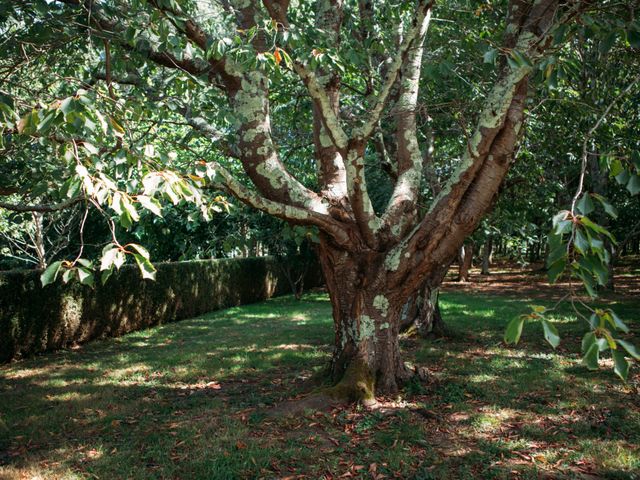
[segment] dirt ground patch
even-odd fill
[[[563,279],[554,284],[548,282],[546,271],[543,264],[534,264],[523,267],[502,262],[493,265],[489,275],[481,275],[479,267],[472,269],[468,282],[456,282],[457,266],[453,265],[443,285],[443,291],[460,291],[512,296],[523,296],[544,299],[559,299],[568,293],[573,286],[580,294],[585,293],[578,281],[571,282],[567,279]],[[608,301],[631,299],[640,297],[640,259],[629,259],[615,268],[614,277],[614,292],[604,291],[600,292],[602,299]]]

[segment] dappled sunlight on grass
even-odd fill
[[[570,476],[586,473],[615,478],[630,478],[629,473],[640,471],[640,406],[638,400],[639,384],[637,372],[626,386],[614,376],[610,360],[604,360],[600,372],[588,372],[580,361],[580,338],[587,329],[567,306],[563,306],[551,316],[561,333],[562,345],[555,351],[544,341],[540,324],[527,323],[519,346],[506,347],[501,341],[507,322],[527,310],[526,302],[506,301],[500,297],[446,292],[441,305],[453,342],[428,341],[415,351],[416,358],[433,367],[434,386],[424,397],[428,407],[435,410],[445,402],[449,405],[448,424],[457,432],[452,443],[467,445],[469,451],[464,460],[443,462],[446,466],[434,467],[434,478],[454,478],[472,459],[478,467],[475,475],[481,478],[509,478],[516,472],[523,478],[537,478],[541,472],[554,472]],[[640,317],[637,302],[619,302],[615,308],[636,333],[640,333]],[[535,304],[546,304],[536,299]]]
[[[298,302],[289,296],[231,309],[105,341],[94,342],[76,350],[47,355],[0,367],[0,478],[92,478],[162,478],[276,478],[303,474],[310,478],[343,474],[348,464],[354,478],[370,478],[369,465],[390,478],[514,478],[537,478],[551,472],[569,476],[586,473],[624,479],[640,467],[640,412],[637,373],[633,373],[628,385],[618,382],[611,371],[588,372],[579,361],[579,339],[583,328],[567,308],[553,315],[564,341],[556,352],[544,342],[539,325],[526,324],[520,345],[507,347],[501,341],[507,321],[527,310],[526,302],[455,292],[442,294],[442,311],[451,335],[445,339],[404,340],[406,359],[429,368],[429,382],[409,384],[400,399],[385,399],[387,408],[371,412],[354,407],[325,413],[312,411],[290,418],[268,417],[269,408],[312,389],[304,380],[324,369],[330,357],[333,338],[330,303],[325,295],[315,293]],[[623,302],[617,308],[637,333],[640,326],[637,303]]]

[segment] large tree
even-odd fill
[[[122,102],[140,102],[148,117],[166,111],[183,119],[177,131],[187,125],[200,133],[208,146],[196,154],[187,145],[182,165],[145,149],[146,156],[171,163],[185,178],[147,175],[171,183],[162,193],[200,202],[205,189],[219,187],[253,207],[297,225],[319,229],[319,255],[333,308],[336,344],[330,372],[337,383],[335,392],[353,399],[370,400],[375,393],[394,393],[411,373],[401,359],[398,336],[404,306],[417,295],[429,299],[465,240],[489,211],[511,165],[524,129],[530,80],[543,63],[547,74],[554,66],[543,62],[565,42],[568,25],[590,8],[608,7],[608,2],[544,0],[514,0],[477,5],[463,1],[448,7],[431,0],[376,2],[365,0],[320,0],[313,2],[226,0],[216,1],[132,0],[65,0],[25,2],[21,7],[6,7],[16,24],[4,27],[6,32],[28,30],[39,41],[23,42],[4,69],[8,78],[42,55],[66,66],[64,79],[79,80],[86,90],[104,81],[107,89],[94,97],[118,111]],[[460,151],[450,163],[455,167],[437,187],[433,187],[432,132],[417,121],[426,117],[418,98],[432,18],[440,11],[455,21],[477,18],[479,34],[490,46],[478,60],[487,76],[467,105],[477,108],[469,133],[459,132]],[[156,211],[159,181],[129,182],[129,194],[122,194],[107,180],[105,164],[110,157],[116,157],[114,171],[124,165],[137,166],[129,151],[121,153],[126,137],[114,114],[103,127],[102,144],[96,147],[81,138],[48,131],[55,121],[76,125],[80,116],[69,113],[90,96],[84,91],[34,111],[13,124],[14,133],[27,133],[33,141],[72,145],[69,159],[81,181],[77,190],[68,182],[63,202],[38,206],[3,203],[7,209],[53,211],[79,202],[110,207],[128,224],[137,217],[136,205]],[[292,114],[297,122],[307,121],[313,148],[298,145],[291,130],[277,124],[284,106],[291,110],[299,104],[281,98],[294,93],[312,106],[310,114]],[[374,207],[364,168],[372,153],[389,176],[390,189],[383,207]],[[293,158],[315,159],[317,175],[301,179]],[[201,177],[187,177],[195,164],[206,169],[210,181],[203,189]],[[113,262],[123,248],[115,239],[106,255]],[[12,178],[31,175],[19,161],[12,168]],[[146,265],[145,250],[137,250],[136,259]],[[6,101],[5,112],[21,108]],[[67,45],[78,45],[78,55],[71,54]],[[164,116],[158,128],[172,127]],[[8,193],[16,193],[12,185],[0,185]],[[89,161],[77,152],[84,145]],[[454,42],[456,29],[445,30]],[[430,86],[435,90],[447,88],[444,83]],[[491,21],[480,19],[486,10]],[[179,151],[184,142],[173,143]]]

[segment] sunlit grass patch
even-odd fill
[[[277,478],[301,474],[309,478],[349,473],[352,478],[371,478],[370,469],[389,478],[512,478],[515,470],[521,478],[539,478],[541,474],[558,473],[571,478],[583,465],[596,475],[627,479],[638,467],[640,436],[640,410],[635,400],[639,383],[635,372],[625,386],[610,371],[588,372],[581,364],[576,349],[583,328],[569,309],[560,309],[553,317],[564,339],[557,352],[544,342],[539,325],[526,325],[520,346],[504,346],[502,337],[507,321],[527,310],[527,303],[507,298],[444,292],[441,307],[451,335],[444,339],[406,340],[407,360],[429,368],[429,382],[411,382],[398,399],[386,399],[397,406],[386,412],[371,412],[355,407],[319,414],[312,410],[293,417],[274,418],[266,415],[273,406],[310,390],[305,381],[324,369],[330,357],[333,334],[330,305],[325,294],[311,294],[299,303],[289,296],[223,311],[54,354],[30,359],[0,368],[0,478],[121,478],[125,471],[127,478]],[[615,307],[638,333],[638,302],[623,302]]]

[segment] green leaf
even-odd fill
[[[564,233],[568,233],[571,229],[572,223],[570,219],[570,211],[563,210],[554,215],[552,222],[554,228],[554,232],[556,235],[560,235]]]
[[[634,359],[639,360],[640,360],[640,350],[634,345],[629,342],[623,340],[617,339],[616,338],[616,343],[623,347]]]
[[[114,131],[116,136],[123,136],[125,132],[124,128],[112,117],[110,115],[109,120],[109,122],[112,127]]]
[[[132,243],[128,245],[128,246],[136,250],[139,255],[148,260],[149,260],[150,256],[150,255],[147,249],[146,250],[143,246],[136,244]]]
[[[582,229],[576,229],[574,241],[574,245],[579,249],[582,254],[585,254],[589,249],[590,244],[587,238],[581,230]]]
[[[136,198],[143,207],[158,216],[162,218],[162,208],[160,203],[157,199],[142,195],[138,195]]]
[[[102,253],[101,265],[100,270],[110,270],[114,266],[118,269],[125,263],[126,259],[125,254],[118,248],[109,248],[114,244],[110,244],[106,246]]]
[[[99,153],[99,149],[95,146],[92,144],[88,142],[82,142],[82,147],[87,151],[89,155],[98,155]]]
[[[498,50],[493,48],[489,48],[485,53],[483,56],[483,59],[484,63],[488,63],[494,65],[498,56]]]
[[[145,279],[155,280],[156,276],[156,270],[149,260],[143,256],[138,254],[133,254],[142,276]]]
[[[44,117],[40,123],[39,123],[37,128],[38,132],[45,133],[50,129],[53,122],[56,117],[58,112],[57,111],[53,111]]]
[[[101,278],[101,282],[103,285],[106,284],[106,283],[112,274],[113,272],[113,268],[112,268],[102,271]]]
[[[510,344],[516,344],[519,342],[522,332],[525,318],[521,316],[514,319],[510,321],[507,327],[504,335],[504,339],[505,343]]]
[[[135,207],[130,201],[128,197],[122,197],[122,206],[131,219],[136,222],[139,221],[140,218],[136,208]]]
[[[517,67],[523,67],[525,66],[530,67],[534,66],[526,55],[519,51],[514,49],[510,53],[510,58],[514,60]],[[510,62],[510,66],[514,67],[513,66]]]
[[[83,266],[90,269],[93,267],[93,263],[89,260],[84,258],[81,258],[77,259],[77,263],[78,263]]]
[[[549,283],[555,283],[560,276],[564,271],[566,267],[567,263],[566,258],[563,258],[553,264],[549,268],[547,272]]]
[[[614,361],[614,371],[625,383],[627,380],[630,366],[623,353],[617,350],[612,350],[612,357]]]
[[[608,312],[613,322],[613,325],[618,329],[624,332],[625,333],[629,333],[629,328],[617,315],[613,310],[610,309],[606,312]]]
[[[546,319],[541,319],[542,324],[545,338],[550,345],[554,348],[557,348],[560,343],[560,339],[559,334],[557,328]]]
[[[103,250],[101,261],[101,265],[100,270],[106,270],[111,268],[114,263],[115,257],[119,249],[115,248],[110,249],[105,251]]]
[[[615,239],[611,233],[605,228],[599,225],[592,221],[587,217],[580,217],[580,223],[582,224],[594,232],[602,234],[607,236],[612,242],[616,243]]]
[[[623,185],[628,183],[630,178],[630,174],[626,169],[621,172],[615,176],[615,180],[620,184]]]
[[[563,43],[564,43],[567,31],[568,31],[568,25],[566,24],[560,24],[558,28],[556,30],[554,34],[554,45],[559,45]]]
[[[636,49],[640,49],[640,31],[637,30],[633,28],[632,28],[628,30],[627,31],[627,39],[631,47]]]
[[[631,175],[631,177],[626,187],[627,189],[631,194],[631,195],[635,195],[639,193],[640,191],[640,176],[636,175]]]
[[[602,55],[606,55],[611,49],[615,43],[617,36],[617,32],[612,31],[601,41],[599,46],[599,50]]]
[[[62,101],[59,107],[59,110],[63,112],[65,119],[70,112],[74,111],[75,107],[75,103],[73,97],[68,97],[63,100]]]
[[[119,192],[115,192],[111,200],[111,207],[118,215],[122,215],[123,211],[122,202],[122,196]]]
[[[598,200],[604,209],[606,213],[612,217],[612,218],[617,219],[618,215],[617,209],[603,196],[598,194],[593,194],[592,196]]]
[[[576,271],[576,275],[582,280],[583,285],[589,296],[593,299],[597,298],[596,286],[595,285],[591,272],[584,270],[582,268]]]
[[[520,65],[519,64],[516,59],[511,56],[507,56],[507,62],[510,68],[511,68],[514,70],[518,69]]]
[[[66,269],[63,274],[62,279],[64,284],[66,284],[71,280],[73,275],[75,272],[75,270],[71,269]]]
[[[599,361],[599,352],[600,352],[598,344],[594,342],[589,348],[584,356],[582,360],[584,365],[590,370],[597,370]]]
[[[624,167],[620,159],[616,158],[611,162],[610,171],[610,176],[615,177],[624,171]]]
[[[593,202],[589,193],[585,193],[580,199],[576,205],[582,215],[587,215],[592,212],[595,208]]]
[[[186,198],[190,198],[190,197],[194,196],[194,192],[190,185],[189,185],[184,181],[180,181],[176,182],[177,187],[179,188],[179,192]]]
[[[558,88],[558,69],[554,68],[551,72],[546,81],[549,89],[554,90]]]
[[[562,235],[557,235],[551,232],[548,236],[549,253],[547,257],[546,262],[547,267],[550,267],[554,264],[560,260],[566,260],[567,256],[567,243],[563,241]]]
[[[121,224],[123,228],[128,229],[133,225],[133,221],[128,211],[124,210],[122,213],[119,217],[120,224]]]
[[[598,347],[599,352],[603,352],[609,349],[610,348],[610,344],[608,339],[606,338],[597,338],[596,343]]]
[[[62,261],[56,261],[49,265],[40,276],[40,279],[43,287],[54,282],[57,278],[59,272],[62,266]]]
[[[587,332],[584,336],[582,340],[581,349],[581,351],[583,355],[595,344],[596,344],[596,339],[597,341],[595,334],[592,332]]]
[[[78,277],[81,284],[93,286],[94,284],[94,276],[92,271],[84,267],[79,267],[77,271],[78,271]]]

